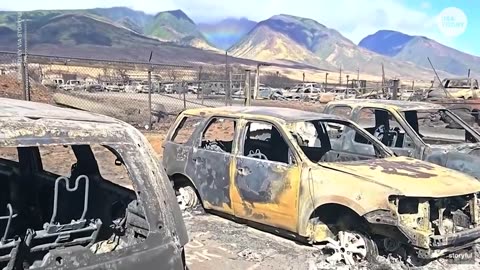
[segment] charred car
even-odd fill
[[[105,116],[43,104],[1,98],[0,106],[0,270],[31,269],[185,269],[183,246],[188,240],[184,223],[172,188],[165,173],[148,142],[139,131],[127,124]]]
[[[412,157],[430,162],[466,173],[475,177],[480,180],[480,133],[453,112],[440,105],[430,103],[387,100],[346,100],[331,102],[327,105],[324,112],[344,116],[357,123],[399,155]],[[352,147],[359,149],[366,143],[352,137]]]
[[[447,78],[441,81],[441,85],[437,85],[426,93],[429,100],[433,100],[441,98],[447,98],[470,99],[477,99],[480,94],[479,85],[477,80],[473,78]]]
[[[178,200],[183,209],[193,207],[201,203],[205,209],[233,216],[250,223],[267,227],[278,233],[295,236],[311,243],[326,243],[332,253],[328,260],[341,261],[351,264],[376,254],[379,248],[395,251],[402,249],[415,252],[417,257],[430,259],[474,245],[480,235],[478,202],[476,194],[480,191],[480,183],[470,176],[433,164],[407,157],[396,157],[391,150],[365,130],[347,119],[336,116],[283,108],[265,107],[225,107],[186,110],[179,115],[167,136],[164,146],[163,163],[177,193]],[[352,136],[364,142],[359,148],[353,147]]]

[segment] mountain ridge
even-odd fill
[[[431,68],[427,58],[428,56],[436,69],[459,76],[467,75],[468,69],[480,75],[480,57],[469,54],[447,46],[425,36],[421,36],[409,35],[398,31],[390,30],[380,30],[375,33],[366,37],[359,42],[359,46],[378,53],[392,58],[398,60],[411,62],[421,67],[427,68]]]
[[[273,16],[266,20],[259,22],[255,28],[244,38],[231,49],[232,55],[260,61],[272,61],[279,62],[290,61],[304,63],[328,70],[337,71],[341,68],[346,72],[355,72],[359,69],[363,72],[371,74],[380,74],[382,62],[389,76],[401,77],[405,76],[410,77],[420,76],[424,77],[431,76],[431,71],[426,69],[417,67],[409,62],[394,60],[360,47],[334,29],[329,28],[315,20],[296,16],[282,14]]]

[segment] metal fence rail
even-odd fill
[[[272,93],[278,88],[288,90],[291,95],[297,84],[307,84],[305,73],[296,69],[302,78],[295,80],[290,77],[282,75],[279,70],[265,68],[259,73],[260,68],[241,66],[236,64],[214,65],[178,65],[143,62],[112,61],[81,58],[29,54],[26,62],[27,56],[11,52],[0,52],[0,96],[58,104],[112,116],[139,127],[149,127],[167,114],[176,114],[185,109],[203,107],[214,107],[234,105],[251,105],[251,96],[247,92],[257,95],[262,83],[272,87]],[[334,93],[345,93],[345,99],[350,91],[365,94],[378,91],[385,92],[389,86],[379,81],[360,80],[359,74],[352,76],[344,73],[345,78],[319,71],[320,81],[312,82],[323,91]],[[415,82],[402,81],[403,89],[414,89]],[[305,99],[297,96],[292,101],[318,102],[318,99]]]
[[[226,78],[230,74],[225,72],[225,67],[204,66],[192,66],[135,62],[103,61],[92,59],[68,58],[39,55],[28,55],[28,65],[23,61],[24,55],[19,62],[16,53],[0,52],[0,80],[2,96],[48,102],[109,115],[141,127],[148,126],[166,114],[175,114],[187,108],[224,106],[233,104],[242,106],[243,100],[233,100],[230,90],[242,83],[238,79]]]

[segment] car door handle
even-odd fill
[[[240,167],[238,168],[237,169],[238,174],[243,175],[241,176],[246,176],[250,174],[251,173],[249,169],[247,168]]]

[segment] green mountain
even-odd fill
[[[121,27],[128,29],[140,34],[157,38],[162,41],[173,42],[182,45],[188,45],[205,49],[216,50],[206,40],[197,28],[196,24],[181,10],[167,11],[159,13],[155,16],[123,7],[116,7],[112,8],[101,8],[81,10],[69,10],[31,11],[23,13],[23,18],[29,20],[28,27],[35,29],[40,26],[59,16],[68,14],[83,15]],[[15,30],[17,22],[17,12],[12,12],[0,11],[0,27],[6,27]],[[70,32],[68,24],[66,25],[65,31]]]
[[[191,47],[179,45],[173,42],[163,42],[155,38],[143,35],[117,24],[113,24],[102,17],[80,14],[64,14],[53,17],[49,15],[49,19],[36,20],[29,23],[28,45],[29,53],[62,56],[113,60],[136,61],[148,61],[149,55],[153,52],[152,62],[170,62],[178,64],[201,63],[224,63],[224,56],[213,52]],[[16,31],[6,26],[0,26],[0,51],[15,51],[17,44]],[[239,63],[253,63],[250,61],[239,59],[231,59]]]
[[[408,61],[430,69],[430,65],[427,59],[428,56],[436,69],[460,76],[466,76],[469,69],[477,74],[480,74],[480,57],[471,55],[446,46],[426,37],[420,36],[411,36],[400,32],[387,30],[381,30],[373,34],[368,36],[360,41],[359,46],[363,47],[377,53],[389,56],[399,60]]]
[[[346,71],[355,72],[359,69],[363,73],[381,75],[381,66],[383,62],[387,76],[412,77],[431,77],[431,70],[420,68],[411,63],[392,59],[365,49],[358,46],[335,30],[327,27],[311,19],[287,15],[276,15],[260,23],[245,37],[230,50],[234,56],[264,61],[289,62],[303,63],[331,70],[337,71],[341,68]]]
[[[161,40],[174,41],[179,41],[187,37],[196,37],[201,38],[203,37],[197,28],[196,24],[181,10],[176,10],[174,11],[160,12],[148,23],[145,29],[147,34],[160,38]]]

